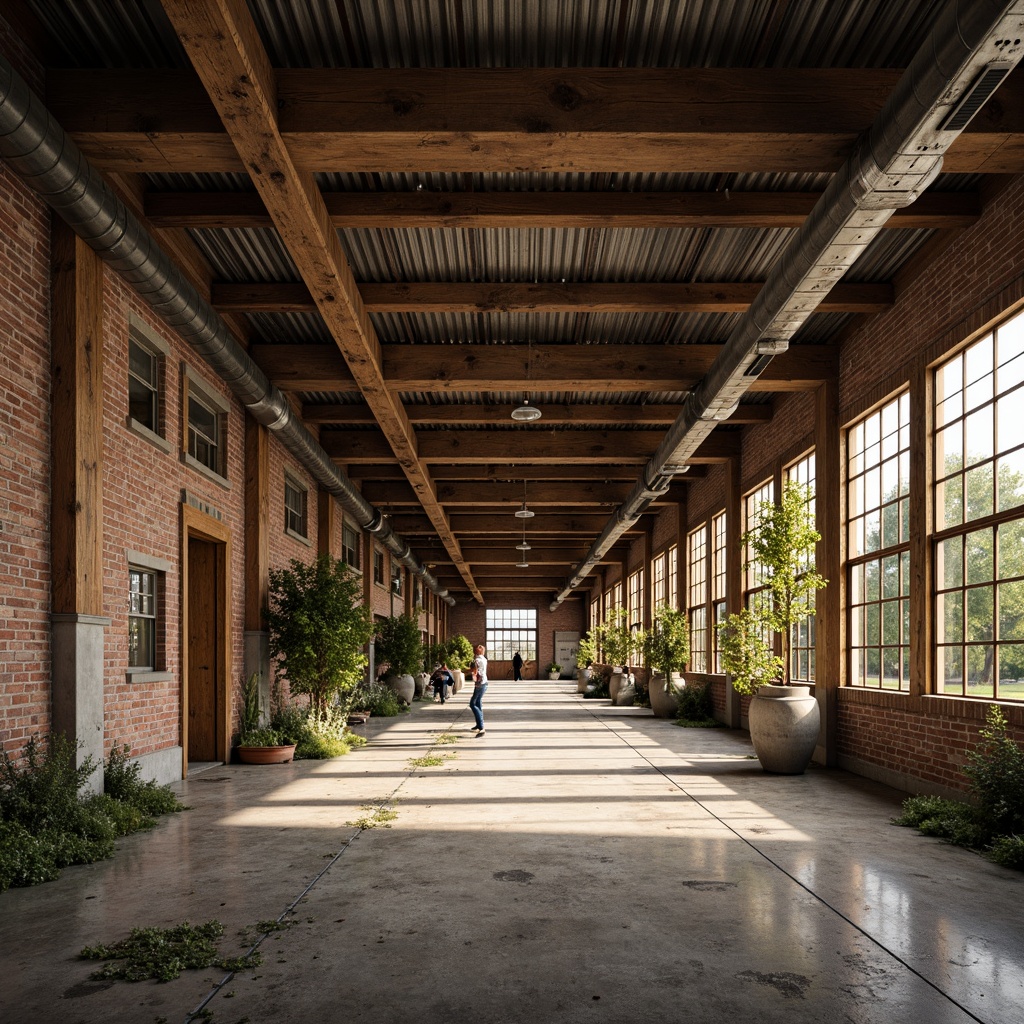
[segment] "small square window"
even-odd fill
[[[342,558],[352,569],[361,570],[360,547],[360,534],[349,525],[345,524],[342,529]]]
[[[286,474],[284,486],[285,531],[305,540],[308,536],[308,519],[307,515],[308,497],[308,491]]]
[[[129,566],[129,595],[128,664],[130,668],[156,670],[157,586],[157,572],[133,566]]]

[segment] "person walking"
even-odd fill
[[[484,736],[485,730],[481,702],[488,685],[487,666],[488,662],[485,656],[485,646],[477,645],[475,649],[475,656],[472,668],[474,683],[474,690],[470,700],[469,705],[474,715],[476,723],[472,730],[476,732],[478,738]]]
[[[514,681],[522,681],[522,671],[524,663],[519,651],[517,651],[512,659],[513,677]]]

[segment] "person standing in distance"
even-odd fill
[[[485,646],[477,645],[475,649],[475,657],[473,662],[474,690],[470,700],[469,705],[475,717],[476,724],[473,728],[479,738],[485,734],[484,722],[481,705],[482,699],[486,691],[488,682],[487,671],[487,659],[485,655]]]
[[[512,659],[513,677],[514,681],[521,681],[523,677],[522,675],[522,671],[524,663],[519,651],[517,651]]]

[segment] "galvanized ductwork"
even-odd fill
[[[757,297],[738,324],[706,376],[692,392],[638,482],[550,605],[552,611],[581,584],[609,549],[669,485],[719,421],[726,419],[773,356],[787,350],[790,338],[856,260],[895,210],[911,204],[931,183],[941,170],[943,154],[999,83],[1021,58],[1024,32],[1024,0],[977,0],[971,3],[950,1],[866,136],[834,178],[773,269]]]
[[[106,262],[209,364],[256,420],[268,428],[326,490],[333,494],[362,527],[375,535],[399,561],[424,580],[429,589],[453,606],[454,599],[413,555],[405,542],[389,528],[381,511],[365,500],[293,413],[283,394],[271,383],[234,338],[214,308],[204,300],[131,211],[115,195],[8,62],[0,54],[0,155],[14,172],[45,201]]]

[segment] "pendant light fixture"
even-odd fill
[[[526,482],[524,478],[524,499],[519,509],[514,514],[516,518],[525,519],[534,518],[535,513],[527,507],[526,494]]]
[[[521,422],[534,422],[541,418],[542,414],[541,410],[531,405],[529,399],[529,391],[525,393],[523,403],[514,409],[511,414],[512,421]],[[530,379],[530,370],[532,347],[532,340],[528,338],[528,348],[527,371],[526,378],[528,383]]]
[[[516,546],[518,550],[522,552],[519,562],[515,565],[520,568],[525,568],[529,567],[528,557],[526,552],[530,550],[530,546],[526,540],[526,525],[524,519],[523,526],[523,538],[521,543]]]

